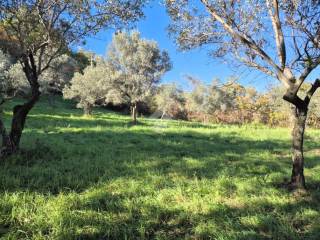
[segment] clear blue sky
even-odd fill
[[[161,49],[165,49],[168,51],[173,64],[173,69],[164,76],[162,82],[176,82],[182,87],[187,88],[188,82],[184,79],[184,75],[188,74],[196,77],[208,83],[212,81],[213,78],[220,78],[223,82],[230,76],[234,75],[240,77],[240,82],[245,85],[255,86],[258,90],[263,90],[272,82],[264,74],[244,67],[239,69],[240,68],[233,67],[221,62],[221,60],[213,59],[207,53],[206,49],[196,49],[192,51],[184,52],[180,52],[172,39],[168,35],[166,29],[170,20],[165,10],[165,8],[158,3],[154,3],[151,7],[146,8],[145,13],[146,17],[137,23],[137,30],[141,32],[142,37],[157,41]],[[101,55],[105,55],[106,47],[110,42],[112,37],[112,31],[102,31],[99,34],[92,38],[88,38],[84,49],[89,50]],[[272,80],[273,84],[277,82]]]

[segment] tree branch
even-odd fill
[[[319,58],[315,60],[312,64],[310,64],[307,66],[299,77],[299,81],[302,82],[303,82],[314,69],[317,68],[317,67],[320,63],[320,56]]]
[[[305,104],[308,106],[313,95],[320,86],[320,80],[318,79],[317,78],[313,84],[312,84],[310,89],[308,91],[304,100]]]
[[[217,20],[230,35],[238,39],[241,43],[245,45],[250,49],[252,50],[271,66],[275,71],[275,75],[279,75],[281,76],[279,80],[284,82],[284,84],[288,85],[289,83],[290,85],[289,80],[283,73],[283,69],[280,68],[263,49],[262,49],[249,37],[244,34],[234,30],[232,26],[225,21],[217,12],[208,2],[208,0],[201,0],[201,1],[212,16],[213,18]]]
[[[276,45],[278,53],[278,57],[281,65],[281,68],[283,71],[286,65],[286,50],[284,37],[281,25],[281,23],[279,15],[279,5],[278,0],[272,0],[272,5],[270,2],[271,0],[267,0],[266,3],[269,10],[269,14],[271,19],[274,31],[276,43]]]
[[[276,77],[274,73],[272,71],[265,67],[256,63],[257,62],[251,61],[250,60],[240,56],[239,55],[238,53],[235,53],[235,57],[241,62],[243,63],[249,67],[251,67],[259,70],[264,73],[273,77]]]

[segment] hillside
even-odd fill
[[[246,125],[242,126],[208,125],[180,121],[160,120],[143,118],[137,126],[130,125],[130,117],[96,108],[92,117],[83,117],[81,110],[75,109],[74,104],[57,99],[55,108],[50,107],[44,98],[29,114],[21,145],[22,149],[20,156],[12,157],[0,163],[0,239],[209,239],[320,239],[320,193],[318,188],[320,181],[320,167],[318,145],[320,138],[320,131],[307,129],[306,146],[306,166],[305,173],[309,191],[292,194],[281,185],[290,175],[291,168],[290,151],[290,130],[285,128],[270,128],[263,126]]]

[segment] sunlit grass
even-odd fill
[[[4,239],[266,239],[320,239],[320,196],[319,187],[320,179],[318,158],[320,153],[317,149],[320,131],[308,129],[306,141],[306,176],[309,189],[307,193],[291,193],[280,185],[290,176],[290,130],[285,128],[271,128],[255,125],[236,126],[212,125],[165,120],[141,119],[137,126],[131,125],[129,117],[100,109],[91,117],[83,117],[81,111],[74,108],[74,104],[57,99],[55,108],[49,107],[44,99],[30,114],[22,141],[22,150],[21,154],[0,163],[0,236]]]

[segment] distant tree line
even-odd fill
[[[174,119],[209,123],[234,124],[247,124],[252,123],[259,124],[263,124],[274,127],[278,126],[283,127],[287,127],[293,124],[292,113],[293,110],[289,103],[282,101],[282,94],[284,90],[281,85],[275,85],[263,91],[259,91],[251,86],[246,86],[242,85],[238,82],[236,77],[232,77],[223,83],[217,79],[213,80],[209,85],[202,81],[191,76],[186,76],[191,84],[191,90],[184,90],[175,83],[168,83],[155,86],[151,95],[138,105],[139,111],[144,112],[144,115],[151,115],[154,117],[166,119]],[[307,121],[308,126],[320,128],[320,116],[317,110],[320,106],[320,94],[315,94],[309,106],[310,112]],[[301,87],[301,95],[306,95],[310,84],[306,83]]]
[[[184,91],[175,84],[165,84],[158,87],[151,104],[152,111],[159,111],[158,116],[166,118],[205,122],[231,124],[239,124],[256,123],[265,124],[271,126],[281,126],[286,127],[292,123],[292,109],[288,103],[282,100],[283,87],[276,85],[264,91],[259,91],[251,86],[246,86],[239,84],[233,77],[223,84],[217,80],[212,81],[210,84],[206,84],[199,80],[192,78],[192,89],[189,91]],[[320,107],[320,95],[316,93],[309,107],[311,111],[308,117],[307,122],[309,126],[316,127],[320,127],[320,116],[316,110]],[[309,84],[305,83],[302,87],[302,94],[306,95]]]

